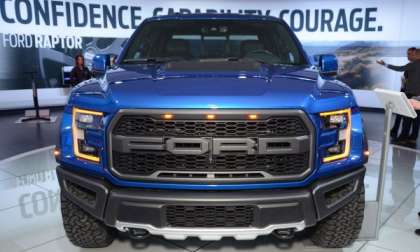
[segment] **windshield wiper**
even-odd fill
[[[253,58],[247,57],[243,58],[235,57],[227,57],[225,60],[229,62],[237,62],[241,61],[246,60],[257,62],[261,64],[271,64],[271,63],[264,61],[260,59]]]
[[[261,64],[264,64],[272,66],[291,67],[293,67],[300,66],[296,64],[286,63],[271,61],[267,61],[260,59],[254,58],[248,57],[250,58],[244,58],[247,59],[257,62]]]
[[[134,64],[157,64],[166,63],[171,61],[175,61],[178,59],[164,58],[140,58],[138,59],[125,59],[124,58],[123,63]]]
[[[240,60],[240,58],[236,57],[229,57],[225,59],[227,60],[225,61],[235,62]]]

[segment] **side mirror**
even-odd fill
[[[335,55],[327,54],[323,55],[318,55],[314,57],[316,62],[317,62],[319,70],[321,75],[325,76],[330,77],[336,76],[338,72],[338,61]]]
[[[106,54],[98,54],[94,56],[92,63],[92,70],[96,76],[100,75],[99,76],[104,74],[111,65],[111,59],[110,55]]]

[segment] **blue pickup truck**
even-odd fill
[[[55,152],[58,164],[57,171],[61,189],[61,205],[64,228],[71,243],[81,247],[104,247],[110,245],[118,232],[126,232],[133,238],[139,239],[153,234],[176,240],[197,237],[203,240],[218,240],[224,237],[232,237],[238,240],[252,240],[264,235],[272,235],[284,239],[304,230],[315,244],[322,247],[342,247],[351,244],[358,236],[364,216],[364,178],[368,152],[361,114],[350,88],[334,78],[338,70],[337,59],[332,55],[319,55],[313,60],[306,55],[298,39],[283,20],[271,17],[225,14],[196,14],[153,17],[143,21],[112,64],[108,55],[96,55],[92,63],[96,78],[79,84],[72,91],[64,111],[60,131],[60,140]]]

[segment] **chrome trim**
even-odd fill
[[[144,229],[153,235],[160,235],[169,240],[184,240],[190,237],[196,237],[204,241],[216,241],[221,239],[224,237],[232,237],[238,240],[255,240],[259,236],[269,235],[274,231],[280,229],[292,229],[297,232],[304,230],[306,226],[304,221],[293,223],[277,224],[268,226],[264,228],[193,228],[174,228],[170,227],[158,228],[148,224],[129,223],[127,222],[116,221],[115,228],[123,232],[127,232],[131,228]]]
[[[289,181],[297,181],[305,179],[314,170],[315,164],[315,139],[316,129],[305,112],[302,110],[282,109],[265,109],[261,110],[257,109],[249,109],[247,110],[237,109],[154,109],[120,109],[112,119],[107,129],[108,160],[109,166],[108,168],[113,175],[121,179],[140,181],[171,182],[192,183],[196,182],[217,183],[239,183]],[[276,176],[272,176],[261,178],[237,178],[217,179],[213,178],[207,179],[172,178],[158,178],[150,176],[143,176],[126,174],[122,174],[113,167],[112,150],[112,131],[121,117],[124,115],[147,115],[159,119],[161,115],[166,113],[173,114],[177,119],[184,120],[193,119],[206,121],[201,115],[214,114],[220,120],[230,120],[239,119],[243,120],[243,115],[254,114],[259,114],[259,120],[267,119],[272,116],[297,116],[302,119],[309,132],[309,165],[307,170],[300,174],[296,175]],[[262,171],[251,171],[242,171],[248,173],[258,173]]]
[[[154,172],[150,177],[157,179],[155,180],[164,179],[170,181],[178,181],[181,179],[186,179],[185,177],[179,178],[161,177],[162,174],[183,174],[187,175],[192,174],[191,179],[198,182],[207,182],[211,179],[213,181],[226,181],[226,178],[218,178],[217,175],[235,175],[254,174],[262,176],[259,178],[252,177],[250,178],[238,178],[243,181],[246,179],[255,181],[256,179],[265,180],[272,178],[272,180],[273,176],[266,172],[262,171],[235,171],[217,172],[195,171],[171,171],[162,170]],[[205,175],[205,178],[197,178],[192,175]],[[239,180],[236,178],[232,178],[232,180]]]

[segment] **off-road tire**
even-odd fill
[[[76,246],[84,248],[101,248],[109,246],[113,241],[115,237],[115,230],[111,228],[106,226],[101,222],[90,215],[68,199],[62,192],[61,194],[61,209],[64,228],[67,236],[72,243]]]
[[[351,202],[346,205],[330,216],[318,223],[311,236],[311,239],[314,244],[320,247],[327,248],[342,248],[351,245],[358,237],[362,226],[365,206],[365,196],[364,185],[362,185],[358,193]]]

